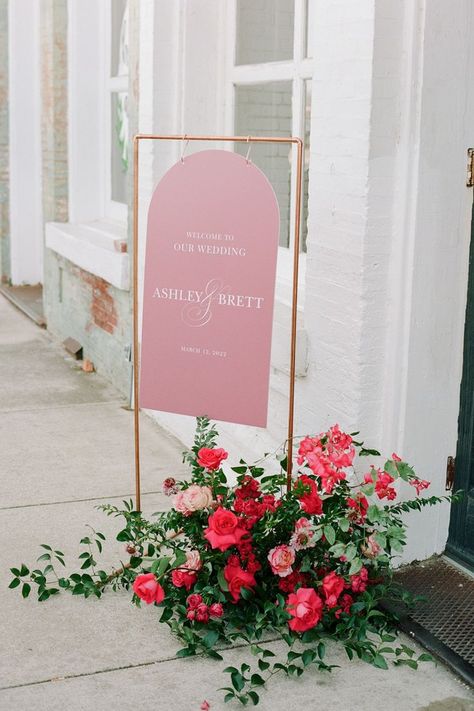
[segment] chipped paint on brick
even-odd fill
[[[110,292],[110,285],[106,281],[79,268],[75,268],[75,270],[83,281],[91,286],[90,313],[92,320],[91,325],[93,324],[98,327],[111,334],[114,332],[118,322],[118,317],[113,296]]]

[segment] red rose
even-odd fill
[[[177,587],[185,587],[188,592],[197,580],[197,575],[195,572],[191,572],[184,570],[174,569],[171,574],[173,584]]]
[[[326,604],[328,608],[336,607],[338,599],[344,588],[344,579],[333,571],[325,576],[322,582],[322,586],[326,599]]]
[[[250,498],[258,498],[260,494],[260,487],[259,483],[256,479],[249,475],[245,475],[239,487],[235,490],[235,494],[237,498],[245,499]]]
[[[303,632],[316,626],[322,618],[323,602],[314,589],[310,588],[299,588],[296,592],[288,595],[286,611],[293,617],[288,624],[293,631],[299,632]]]
[[[208,528],[204,531],[204,535],[211,545],[212,548],[217,548],[222,551],[227,550],[230,546],[239,544],[243,536],[247,535],[247,531],[239,525],[240,523],[238,517],[231,511],[220,507],[208,518]]]
[[[165,596],[163,588],[157,581],[153,573],[144,574],[138,575],[135,579],[132,587],[135,594],[147,604],[157,603],[157,604],[161,603]]]
[[[308,514],[316,514],[318,515],[322,513],[322,501],[318,493],[316,482],[307,475],[301,475],[296,481],[296,485],[301,484],[310,489],[303,494],[298,496],[299,501],[300,500],[302,509]]]
[[[228,584],[229,591],[232,596],[235,603],[239,600],[241,588],[243,587],[247,588],[251,588],[256,585],[256,582],[253,574],[243,569],[240,564],[236,564],[228,562],[224,570],[224,577]]]
[[[367,586],[368,578],[368,571],[366,567],[362,567],[358,574],[352,575],[350,579],[351,581],[351,587],[352,591],[359,593],[365,591]]]
[[[197,457],[198,464],[202,467],[212,471],[218,469],[220,466],[222,461],[228,457],[228,453],[224,449],[220,448],[211,449],[207,448],[201,448],[198,453],[198,459]]]

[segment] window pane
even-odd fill
[[[236,35],[236,64],[250,64],[293,59],[294,13],[294,0],[237,0]]]
[[[128,0],[112,0],[111,5],[111,76],[120,76],[128,74]]]
[[[306,0],[306,4],[305,21],[306,25],[305,46],[305,57],[313,57],[314,46],[313,43],[314,33],[315,11],[315,0]]]
[[[127,203],[127,183],[128,157],[128,126],[127,103],[128,96],[126,92],[112,92],[111,97],[111,200],[123,203]]]
[[[240,85],[235,87],[235,130],[237,135],[291,136],[292,118],[292,82],[269,82],[255,85]],[[271,144],[251,144],[250,160],[264,172],[272,184],[280,206],[280,246],[289,247],[291,171],[291,144]],[[248,147],[240,143],[236,145],[235,150],[245,155]]]
[[[306,80],[304,93],[305,97],[304,114],[304,152],[302,198],[302,218],[301,241],[301,248],[303,252],[306,252],[307,233],[308,203],[309,173],[310,151],[311,108],[311,91],[312,85],[311,80]]]

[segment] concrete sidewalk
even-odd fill
[[[0,648],[0,711],[58,711],[83,709],[133,711],[145,704],[164,711],[198,711],[203,698],[210,702],[212,711],[242,707],[223,704],[221,693],[214,691],[227,681],[221,671],[224,665],[244,662],[248,653],[240,648],[226,653],[225,664],[198,659],[178,660],[173,657],[179,647],[165,626],[159,625],[155,609],[132,607],[129,593],[108,594],[100,601],[62,595],[45,603],[36,603],[34,596],[23,602],[17,591],[7,590],[10,566],[35,561],[40,543],[51,543],[73,557],[88,523],[112,537],[104,553],[107,562],[123,557],[123,545],[112,541],[119,522],[93,508],[105,500],[119,502],[133,494],[133,418],[115,391],[95,374],[84,374],[49,337],[0,296],[0,474],[2,478],[1,508],[0,585],[2,644]],[[383,671],[358,662],[349,663],[341,652],[335,648],[331,661],[341,666],[328,677],[309,672],[300,680],[275,679],[258,708],[275,711],[297,708],[331,711],[465,711],[474,709],[471,692],[442,665],[424,664],[418,673],[407,668]],[[169,502],[160,492],[161,482],[168,475],[182,476],[181,446],[144,416],[142,426],[143,506],[146,513],[162,509]]]

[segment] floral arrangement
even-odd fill
[[[287,488],[286,459],[281,453],[277,473],[268,473],[262,463],[271,455],[251,466],[242,461],[232,468],[238,483],[229,486],[223,468],[228,452],[216,446],[217,432],[207,418],[198,418],[194,447],[184,455],[193,472],[190,481],[178,482],[169,477],[163,484],[164,493],[173,497],[173,509],[146,519],[125,501],[123,510],[111,505],[101,506],[107,514],[124,517],[125,525],[116,538],[125,544],[128,560],[112,572],[97,569],[96,552],[101,553],[105,535],[95,531],[80,542],[86,549],[79,555],[80,571],[61,577],[56,568],[65,564],[63,552],[43,543],[42,568],[13,567],[10,588],[20,587],[24,598],[36,584],[40,602],[63,590],[79,595],[100,597],[106,589],[132,588],[134,602],[157,606],[159,617],[184,644],[177,654],[178,658],[201,654],[220,660],[223,647],[245,641],[255,662],[225,669],[231,680],[223,689],[226,701],[236,700],[245,705],[258,703],[261,690],[276,673],[299,676],[310,666],[329,672],[333,667],[326,657],[326,640],[339,640],[351,660],[355,656],[385,670],[388,660],[413,667],[431,658],[397,642],[395,617],[380,605],[389,598],[409,602],[409,597],[393,580],[391,560],[401,552],[407,537],[402,513],[439,503],[444,497],[418,497],[430,484],[417,476],[411,467],[394,453],[381,468],[372,467],[359,479],[353,467],[355,457],[379,456],[336,425],[320,435],[300,438],[291,486]],[[395,483],[400,478],[414,488],[415,499],[397,503]],[[279,657],[264,643],[267,638],[284,640],[288,647],[286,657]]]

